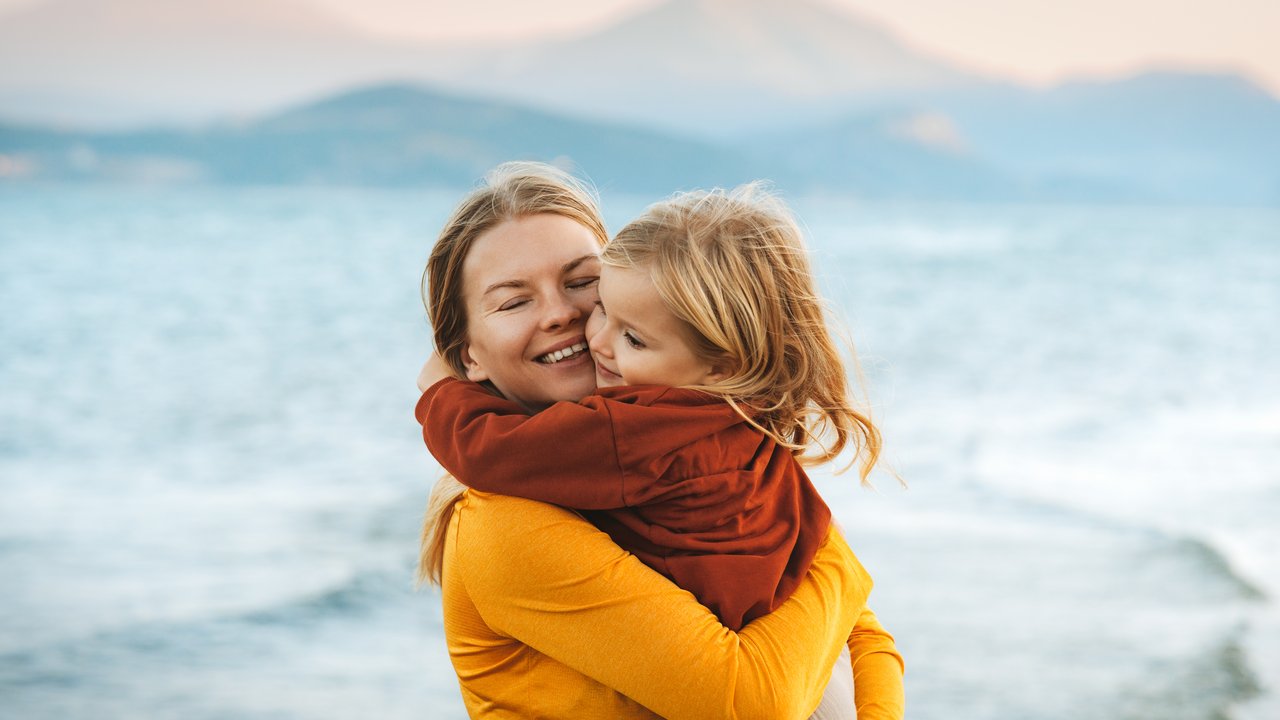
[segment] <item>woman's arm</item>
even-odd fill
[[[652,571],[579,516],[561,508],[522,499],[471,492],[466,517],[452,526],[452,551],[446,563],[453,562],[481,616],[492,630],[507,635],[627,696],[666,718],[700,720],[711,718],[805,718],[818,705],[837,655],[865,603],[872,581],[837,532],[830,531],[801,586],[780,607],[734,634],[691,595]]]
[[[851,657],[858,720],[902,720],[905,710],[905,699],[903,683],[904,663],[891,635],[885,630],[871,610],[864,608],[848,640]]]

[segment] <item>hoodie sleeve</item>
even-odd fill
[[[414,412],[422,426],[425,443],[442,467],[467,486],[482,491],[522,497],[586,511],[625,507],[623,482],[609,406],[605,401],[583,404],[560,402],[532,416],[521,405],[494,395],[478,384],[447,378],[426,389]]]

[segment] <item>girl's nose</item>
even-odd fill
[[[587,320],[586,334],[589,346],[591,352],[605,357],[612,358],[612,353],[606,341],[608,335],[604,332],[607,322],[598,306]]]

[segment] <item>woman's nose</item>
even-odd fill
[[[561,328],[569,325],[582,316],[580,309],[565,297],[555,296],[548,304],[542,319],[542,328],[548,330]]]

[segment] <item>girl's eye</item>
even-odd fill
[[[597,300],[595,303],[595,308],[601,317],[606,317],[607,315],[602,302]]]
[[[594,286],[599,280],[598,276],[589,276],[572,280],[567,283],[567,287],[571,289],[584,289]]]
[[[623,336],[626,341],[632,348],[639,349],[644,348],[645,344],[634,336],[630,331],[624,331]]]

